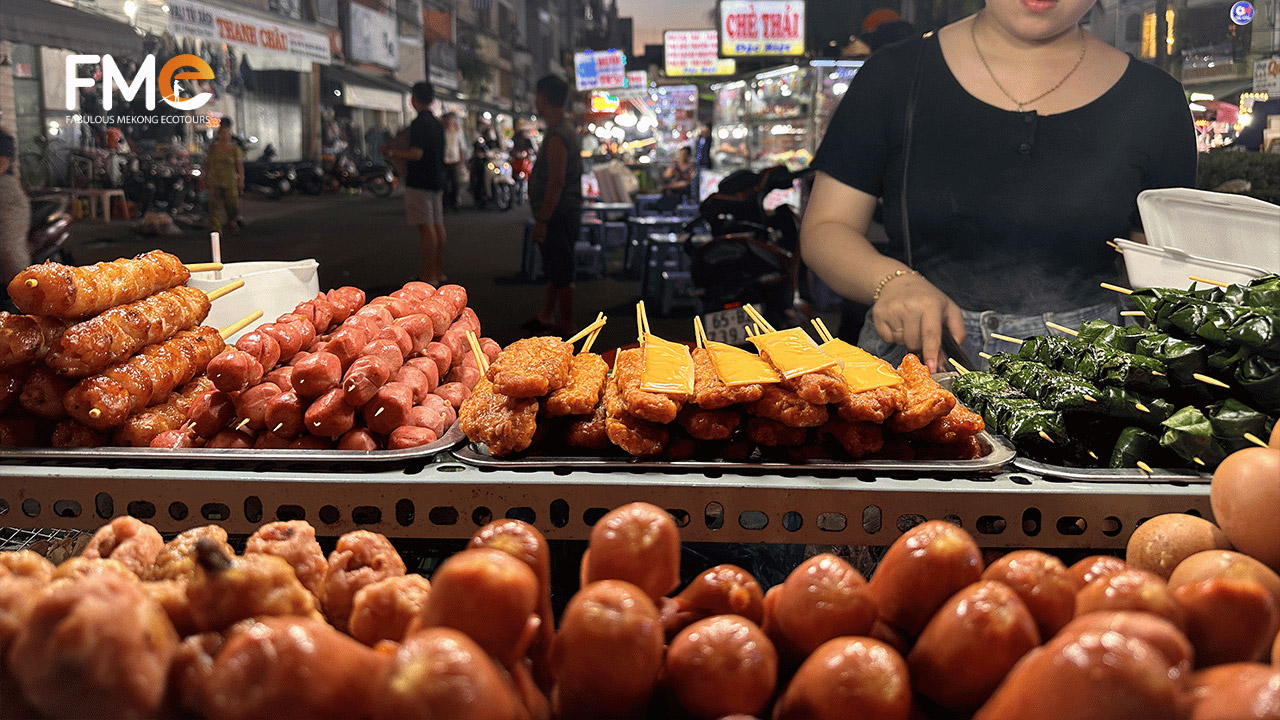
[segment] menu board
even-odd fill
[[[796,56],[805,54],[805,0],[719,0],[719,55],[726,57],[763,57]]]
[[[718,54],[718,33],[714,28],[703,30],[668,30],[664,32],[665,74],[669,77],[731,75],[736,73],[736,61],[731,58],[720,58]]]
[[[625,54],[620,50],[606,50],[604,51],[588,51],[575,53],[575,73],[577,88],[581,90],[592,90],[624,87],[626,82],[625,66],[626,62]]]

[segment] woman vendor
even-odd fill
[[[1180,84],[1164,72],[1107,45],[1079,26],[1095,0],[988,0],[983,10],[925,37],[907,40],[877,52],[853,79],[811,166],[818,170],[802,229],[802,252],[806,264],[843,297],[872,306],[858,343],[868,350],[894,360],[915,351],[935,370],[944,363],[943,334],[949,332],[972,362],[986,366],[977,355],[1011,349],[990,337],[992,332],[1018,337],[1047,334],[1046,320],[1074,327],[1090,319],[1119,320],[1116,298],[1098,283],[1119,281],[1116,253],[1106,242],[1118,237],[1139,237],[1136,195],[1150,188],[1194,185],[1197,154],[1192,119]],[[865,235],[880,197],[890,244],[883,255],[869,243]]]

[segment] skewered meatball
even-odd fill
[[[355,595],[361,588],[387,578],[404,575],[406,571],[405,565],[393,546],[384,536],[367,531],[356,531],[340,536],[334,551],[329,555],[327,571],[322,585],[321,599],[327,619],[339,630],[346,631]]]
[[[533,664],[533,672],[539,686],[546,691],[550,688],[548,657],[554,633],[554,617],[551,602],[550,553],[546,538],[533,526],[517,519],[504,519],[492,522],[477,531],[470,541],[469,547],[475,548],[488,547],[503,551],[526,563],[537,577],[539,598],[538,613],[541,623],[535,640],[529,651]]]
[[[601,518],[592,529],[588,549],[582,560],[582,584],[609,579],[624,580],[637,586],[655,600],[672,591],[679,584],[680,542],[677,528],[669,513],[651,504],[636,502],[614,509]]]
[[[160,534],[154,527],[130,516],[120,516],[98,530],[83,551],[82,556],[88,559],[111,559],[119,561],[135,574],[141,576],[153,565],[157,555],[164,546],[164,542]]]
[[[411,622],[421,613],[427,601],[431,588],[429,581],[420,575],[409,574],[387,578],[363,587],[354,596],[349,622],[349,635],[372,647],[382,640],[400,641],[404,639]]]
[[[194,549],[197,541],[201,538],[208,538],[219,544],[228,556],[235,553],[227,541],[227,532],[217,525],[208,525],[184,531],[166,544],[156,556],[154,563],[143,575],[143,579],[152,581],[169,580],[190,580],[195,575],[195,564]]]
[[[195,547],[197,570],[187,589],[192,614],[200,631],[222,631],[243,619],[273,616],[293,616],[319,618],[315,597],[301,585],[289,564],[280,558],[258,554],[236,558],[226,553],[211,538],[200,538]]]
[[[493,548],[476,548],[463,551],[447,559],[433,576],[431,593],[415,628],[450,627],[465,633],[504,666],[511,666],[526,653],[540,623],[537,617],[539,581],[527,564],[507,553]]]
[[[384,679],[374,697],[370,716],[375,720],[434,720],[438,718],[453,720],[526,720],[529,715],[516,690],[498,667],[475,642],[459,631],[447,628],[433,628],[413,634],[396,650]],[[433,678],[436,682],[423,682],[422,678]]]
[[[262,526],[247,539],[244,555],[255,554],[272,555],[283,559],[292,566],[298,579],[306,588],[319,597],[327,569],[327,563],[316,538],[314,527],[305,521],[275,521]]]
[[[143,582],[141,586],[145,594],[157,604],[173,624],[181,638],[197,633],[198,627],[191,610],[191,603],[187,591],[188,580],[164,580]]]

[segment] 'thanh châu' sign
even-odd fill
[[[720,55],[727,57],[791,56],[803,55],[805,49],[805,0],[721,0],[719,7],[719,29]]]

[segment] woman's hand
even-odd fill
[[[924,278],[913,274],[894,278],[884,285],[879,299],[873,306],[872,314],[875,328],[885,342],[902,345],[912,352],[918,353],[931,371],[937,372],[943,361],[941,350],[942,332],[950,332],[957,343],[963,343],[965,335],[962,311],[953,301]]]

